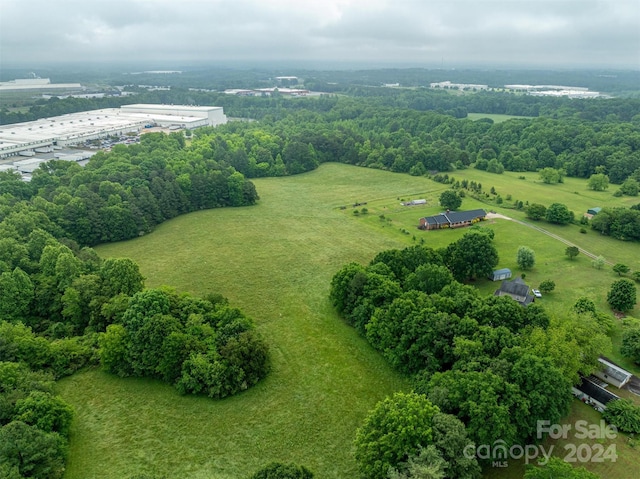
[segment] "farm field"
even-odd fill
[[[138,262],[150,288],[164,284],[197,294],[220,292],[254,319],[271,348],[272,371],[265,381],[237,396],[220,401],[205,398],[180,396],[171,386],[145,379],[121,379],[98,370],[83,371],[59,382],[59,393],[76,408],[66,478],[121,478],[143,473],[192,479],[245,477],[265,463],[275,460],[305,464],[320,478],[357,477],[352,444],[356,429],[376,402],[395,391],[409,388],[408,380],[390,369],[379,355],[336,315],[327,298],[332,275],[348,261],[368,262],[378,251],[423,243],[437,249],[464,235],[466,229],[424,232],[416,229],[420,217],[438,212],[437,197],[447,186],[423,178],[337,164],[324,164],[316,171],[297,176],[253,180],[262,199],[257,206],[203,211],[175,218],[145,237],[95,248],[102,257],[129,257]],[[515,259],[517,247],[524,244],[536,250],[537,264],[525,280],[534,287],[546,278],[556,280],[557,290],[541,299],[556,314],[563,314],[579,296],[589,296],[604,310],[606,293],[617,276],[608,268],[596,271],[584,255],[571,262],[564,255],[565,245],[534,230],[505,220],[490,220],[483,224],[494,229],[502,267],[509,267],[518,275]],[[565,226],[556,233],[586,249],[629,265],[633,271],[640,269],[640,247],[590,233],[582,236],[576,226]],[[502,178],[503,184],[475,178],[488,188],[520,187],[517,179],[472,170],[454,171],[455,178],[478,173]],[[400,199],[427,198],[428,206],[403,207]],[[477,287],[490,294],[498,284],[479,279]],[[490,207],[466,197],[461,209]],[[569,199],[580,183],[569,182],[551,188],[570,187],[564,194]],[[528,192],[533,198],[542,183]],[[604,193],[617,202],[626,200]],[[589,203],[585,208],[606,205]],[[511,209],[503,213],[518,217]]]

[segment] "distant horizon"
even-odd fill
[[[157,71],[179,71],[186,73],[211,69],[250,70],[269,71],[287,69],[314,71],[409,70],[448,71],[534,71],[559,72],[600,71],[623,72],[640,72],[640,65],[632,67],[597,65],[581,65],[565,66],[534,64],[474,63],[462,63],[454,65],[429,65],[407,62],[359,61],[338,60],[330,61],[290,60],[274,61],[262,60],[256,61],[240,60],[203,61],[185,62],[157,62],[149,61],[111,62],[107,61],[101,62],[72,61],[60,62],[2,62],[2,71],[15,70],[67,70],[71,69],[87,72],[95,69],[106,70],[113,72],[120,71],[124,74],[142,73]]]

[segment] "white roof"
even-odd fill
[[[177,111],[206,112],[223,109],[221,108],[223,107],[209,106],[175,105],[155,104],[132,104],[119,107],[123,112],[127,112],[130,110],[138,110],[142,109],[152,111]]]
[[[59,141],[72,142],[77,138],[80,142],[84,138],[105,133],[121,131],[134,130],[143,126],[148,123],[158,122],[165,124],[181,124],[198,126],[202,122],[208,120],[208,112],[222,110],[223,107],[203,106],[167,105],[151,105],[137,104],[114,108],[88,111],[75,113],[28,122],[6,125],[0,125],[0,152],[18,148],[22,150],[30,149]]]
[[[622,382],[626,382],[633,374],[608,361],[601,357],[597,360],[605,366],[604,372],[610,376]]]

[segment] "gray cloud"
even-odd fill
[[[640,3],[636,0],[495,0],[438,0],[434,1],[392,0],[109,0],[0,0],[2,11],[0,18],[0,55],[3,63],[101,61],[187,62],[226,60],[276,60],[398,62],[429,66],[439,65],[442,58],[449,64],[489,63],[506,65],[515,63],[542,66],[603,66],[640,69]]]

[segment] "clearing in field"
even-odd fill
[[[482,119],[491,119],[495,123],[501,123],[508,120],[513,119],[529,119],[534,117],[523,116],[519,116],[503,114],[497,114],[475,113],[468,113],[467,118],[473,121],[476,121]]]

